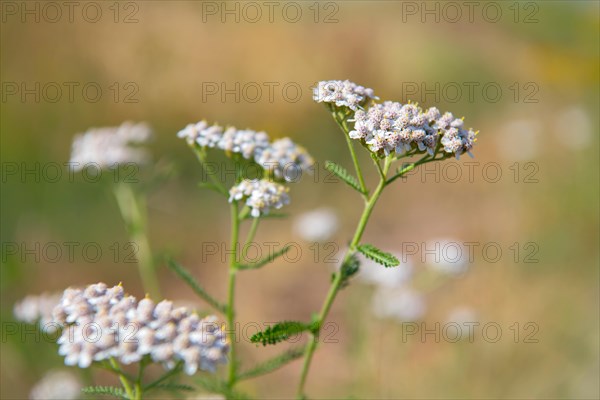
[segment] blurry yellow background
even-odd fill
[[[325,109],[312,101],[310,87],[321,79],[348,79],[374,89],[383,100],[414,101],[465,117],[466,125],[480,131],[472,160],[463,156],[460,162],[499,163],[503,176],[496,184],[484,180],[479,166],[471,183],[464,176],[458,183],[442,182],[416,174],[385,192],[365,233],[365,241],[399,252],[403,242],[424,242],[443,236],[466,242],[498,242],[506,252],[497,264],[477,256],[468,273],[430,294],[425,322],[432,326],[454,307],[466,304],[476,310],[481,322],[494,321],[503,328],[503,340],[452,343],[413,339],[403,344],[401,324],[374,319],[370,309],[371,288],[357,284],[341,292],[329,320],[339,324],[338,343],[323,344],[317,353],[307,388],[314,398],[599,398],[598,112],[599,102],[599,11],[597,1],[519,2],[516,22],[513,2],[496,2],[504,13],[496,24],[482,18],[483,1],[475,10],[473,23],[465,13],[457,22],[407,14],[406,2],[362,1],[320,3],[317,24],[313,2],[297,2],[304,15],[297,23],[288,23],[277,9],[272,24],[264,14],[258,23],[206,14],[206,3],[189,1],[121,3],[117,24],[109,3],[99,3],[104,14],[97,23],[88,23],[76,9],[73,23],[65,15],[56,23],[2,13],[1,75],[4,92],[7,83],[96,82],[104,91],[98,103],[86,102],[76,88],[74,101],[34,101],[33,96],[10,95],[1,102],[1,155],[3,163],[68,162],[72,136],[93,126],[115,126],[126,120],[147,121],[156,133],[152,148],[154,159],[174,164],[177,174],[150,193],[150,234],[154,250],[174,254],[216,295],[224,298],[226,268],[215,256],[203,263],[198,253],[202,241],[228,241],[227,208],[219,197],[196,186],[201,174],[194,156],[174,134],[188,123],[201,119],[266,131],[274,138],[287,136],[304,145],[319,163],[332,159],[350,167],[344,140]],[[2,180],[2,243],[97,242],[104,245],[128,240],[115,203],[101,186],[77,181],[39,182],[12,176]],[[324,300],[332,265],[314,261],[305,243],[306,256],[290,265],[282,260],[238,279],[240,323],[309,317]],[[101,281],[123,284],[133,295],[143,296],[135,265],[111,262],[108,256],[101,263],[71,262],[52,263],[8,257],[2,264],[2,324],[13,321],[12,304],[26,295]],[[62,365],[54,344],[3,337],[1,362],[2,398],[23,398],[46,371]],[[324,205],[338,209],[342,227],[335,239],[343,248],[362,208],[360,199],[342,184],[324,183],[322,177],[292,184],[290,216]],[[260,399],[290,396],[299,376],[300,361],[240,387]],[[203,93],[210,82],[227,85],[277,82],[272,103],[265,89],[257,102]],[[159,273],[166,297],[207,308],[161,264]],[[457,102],[442,93],[439,100],[406,94],[406,88],[436,85],[454,83],[465,89]],[[259,230],[258,241],[298,241],[286,220],[270,220]],[[515,263],[507,249],[513,243],[536,242],[538,263]],[[514,343],[509,326],[516,322],[538,324],[537,343]],[[524,163],[535,162],[537,183],[515,182],[512,167],[517,161],[522,175]],[[247,366],[276,352],[244,343],[242,353]],[[280,89],[289,83],[302,88],[298,102],[286,101]],[[494,102],[482,94],[481,87],[489,83],[502,87],[502,96]],[[127,82],[135,83],[137,103],[124,103]],[[478,82],[473,99],[468,99],[465,82]],[[110,87],[116,81],[121,89],[117,102]],[[123,23],[124,17],[134,10],[135,23]],[[325,16],[334,11],[337,22],[324,23]],[[361,151],[361,159],[368,168],[369,157]],[[368,170],[369,182],[376,180],[375,171]],[[524,22],[531,12],[535,21]],[[99,374],[97,381],[111,382]]]

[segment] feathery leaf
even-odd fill
[[[268,256],[254,264],[248,265],[238,265],[238,269],[243,270],[258,269],[272,262],[277,258],[285,254],[289,250],[291,246],[287,245],[281,249],[268,255]]]
[[[400,264],[399,260],[394,256],[379,249],[372,245],[368,244],[358,245],[357,250],[368,258],[386,267],[394,267]]]
[[[253,368],[247,371],[240,373],[238,377],[239,380],[248,379],[252,378],[269,373],[300,357],[304,354],[304,348],[292,348],[281,354],[264,362],[259,364]]]
[[[250,338],[252,343],[262,343],[264,347],[268,344],[275,344],[286,340],[290,338],[290,336],[295,335],[304,331],[312,331],[315,325],[311,324],[308,324],[296,321],[283,321],[269,327],[263,331],[255,334]]]
[[[227,307],[219,302],[205,291],[191,274],[191,273],[182,266],[173,260],[169,258],[168,263],[169,268],[173,270],[179,277],[191,287],[198,296],[202,298],[220,312],[225,313],[227,312]]]
[[[83,393],[95,395],[105,395],[112,396],[117,398],[128,399],[126,394],[122,388],[109,386],[90,386],[80,389]]]
[[[182,384],[178,383],[165,383],[163,384],[159,384],[152,388],[155,389],[169,391],[193,391],[196,389],[195,388],[189,385]]]
[[[353,176],[345,169],[341,166],[331,161],[326,161],[325,165],[325,169],[332,173],[348,185],[356,190],[361,194],[365,194],[356,178]]]
[[[213,378],[204,377],[200,377],[195,381],[200,385],[207,391],[210,393],[215,393],[222,394],[226,398],[230,400],[247,400],[251,398],[247,395],[236,390],[231,389],[227,383],[221,380]]]

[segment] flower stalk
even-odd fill
[[[114,186],[114,194],[121,214],[124,220],[132,242],[137,246],[136,256],[139,272],[145,292],[154,298],[161,298],[160,293],[160,287],[157,278],[151,249],[147,234],[147,211],[145,199],[140,196],[136,195],[130,185],[126,183],[121,183]]]
[[[316,328],[312,333],[308,344],[306,345],[304,359],[297,395],[299,399],[305,398],[304,389],[314,353],[318,343],[320,330],[328,315],[338,293],[342,286],[343,278],[343,274],[341,269],[336,272],[327,295],[318,316],[316,324]],[[356,247],[359,243],[363,234],[374,207],[387,184],[386,177],[392,162],[392,157],[386,157],[379,183],[373,193],[366,202],[363,211],[348,249],[345,254],[342,263],[343,266],[356,252]]]

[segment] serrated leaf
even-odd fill
[[[170,391],[193,391],[196,389],[195,388],[189,385],[182,384],[176,383],[166,383],[162,384],[159,384],[152,388],[154,389]]]
[[[240,373],[238,377],[239,380],[248,379],[252,378],[269,373],[277,369],[294,360],[303,356],[304,352],[304,348],[293,348],[281,354],[262,363],[247,371]]]
[[[168,263],[169,268],[175,272],[184,282],[188,284],[197,295],[203,299],[212,306],[219,311],[225,314],[227,311],[227,307],[207,293],[191,274],[191,273],[182,266],[173,260],[169,258]]]
[[[216,192],[222,195],[224,194],[224,193],[221,188],[220,188],[214,184],[209,182],[199,182],[197,186],[204,189],[208,189]]]
[[[246,265],[238,265],[238,269],[242,270],[257,269],[261,268],[263,266],[272,262],[277,258],[285,254],[292,246],[286,245],[281,249],[268,255],[268,256],[254,264]]]
[[[81,389],[82,393],[97,395],[106,395],[115,397],[119,398],[128,399],[126,394],[122,388],[109,386],[89,386]]]
[[[250,339],[252,343],[262,343],[264,347],[268,344],[275,344],[287,340],[292,336],[305,331],[310,331],[313,329],[313,325],[295,321],[283,321],[267,328],[266,330],[254,334]]]
[[[221,380],[205,377],[200,377],[195,381],[200,385],[207,391],[210,393],[215,393],[222,394],[226,399],[231,400],[248,400],[251,398],[249,396],[243,393],[236,390],[231,389],[227,383]]]
[[[399,260],[391,254],[383,251],[370,244],[365,244],[357,246],[357,250],[362,253],[366,257],[386,267],[394,267],[400,264]]]
[[[325,169],[332,173],[348,185],[362,194],[365,194],[356,178],[353,176],[345,169],[341,166],[331,161],[326,161],[325,165]]]

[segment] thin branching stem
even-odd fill
[[[231,246],[232,252],[229,267],[228,296],[227,309],[227,323],[230,336],[230,357],[228,375],[228,385],[230,389],[234,386],[236,379],[237,360],[236,359],[236,346],[235,323],[235,283],[237,271],[238,258],[237,250],[239,239],[239,225],[240,221],[238,213],[238,204],[235,200],[230,207],[231,213]]]
[[[344,115],[341,115],[336,111],[332,109],[332,115],[337,124],[339,125],[344,135],[353,163],[357,176],[363,196],[366,198],[368,192],[362,172],[351,138],[349,136],[349,129],[346,122]]]
[[[181,371],[182,367],[182,363],[180,361],[175,367],[164,374],[156,380],[153,382],[143,387],[143,391],[147,392],[155,388],[166,380],[177,374]]]
[[[130,400],[134,400],[136,399],[134,390],[131,385],[130,381],[128,379],[125,375],[121,373],[117,373],[119,377],[121,383],[126,392],[127,396]],[[120,370],[117,363],[115,359],[111,357],[109,361],[111,366],[114,370]]]
[[[341,287],[343,276],[341,268],[335,275],[326,298],[317,319],[316,327],[313,332],[306,346],[300,381],[297,392],[297,397],[301,399],[305,398],[304,390],[312,359],[318,343],[320,330],[329,313],[332,305]],[[342,266],[354,255],[357,246],[363,234],[374,207],[382,192],[386,185],[386,177],[393,160],[391,156],[385,158],[383,169],[381,178],[375,190],[366,203],[352,240],[342,262]]]
[[[225,196],[229,195],[227,190],[225,187],[213,174],[206,170],[205,166],[207,159],[206,150],[202,148],[199,148],[194,145],[192,148],[198,159],[202,167],[205,168],[207,175],[211,182],[218,191]]]
[[[156,299],[160,299],[160,288],[156,274],[152,253],[147,233],[147,210],[145,199],[140,196],[136,195],[130,185],[126,183],[122,183],[114,186],[114,194],[118,204],[120,212],[124,220],[132,242],[137,246],[136,253],[136,258],[138,262],[138,267],[144,290],[152,297]]]
[[[249,231],[244,245],[241,251],[241,254],[240,259],[242,263],[245,260],[248,250],[252,243],[256,234],[260,219],[261,218],[253,218],[253,220]]]

